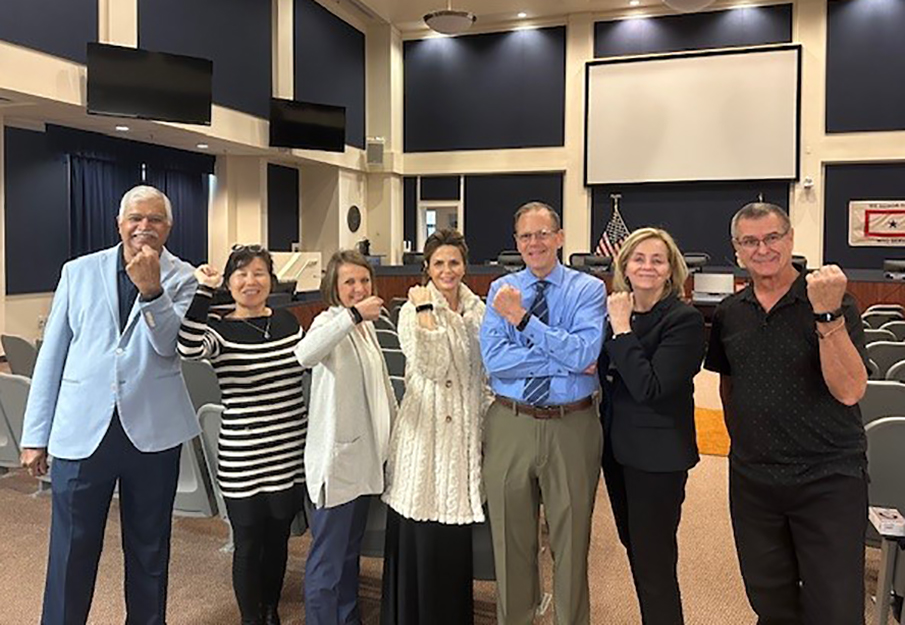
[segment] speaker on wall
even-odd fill
[[[368,137],[366,144],[366,154],[367,164],[369,167],[378,168],[383,167],[384,163],[384,140],[380,137]]]

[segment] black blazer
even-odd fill
[[[604,346],[598,365],[598,374],[606,394],[601,409],[608,441],[619,464],[646,471],[659,472],[688,470],[698,462],[694,416],[693,379],[700,369],[704,353],[704,325],[702,313],[671,295],[657,303],[651,311],[632,314],[632,332],[614,338],[611,326],[606,329]]]

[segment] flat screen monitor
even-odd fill
[[[87,55],[87,113],[114,116],[209,125],[211,120],[213,62],[206,59],[88,42]]]
[[[290,100],[272,98],[270,109],[270,146],[338,152],[343,152],[345,148],[345,107],[319,104]]]

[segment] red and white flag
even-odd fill
[[[600,256],[607,256],[615,258],[625,239],[629,236],[630,232],[623,219],[619,211],[618,206],[614,206],[611,217],[602,234],[597,245],[596,254]]]
[[[849,201],[849,246],[898,247],[905,247],[905,201],[891,201]]]

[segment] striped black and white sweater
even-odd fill
[[[193,360],[206,359],[212,364],[220,385],[224,410],[218,442],[218,479],[224,498],[245,498],[261,493],[274,493],[304,482],[304,448],[307,431],[307,408],[304,404],[301,382],[303,370],[292,352],[304,334],[295,317],[285,310],[274,310],[272,316],[246,319],[229,318],[209,311],[213,291],[200,285],[180,327],[177,349],[183,358]]]

